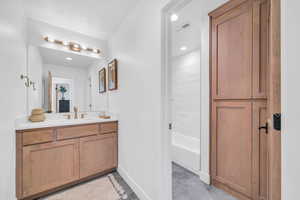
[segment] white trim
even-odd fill
[[[125,169],[119,166],[117,170],[120,175],[125,181],[133,190],[139,198],[141,200],[152,200],[147,193],[143,190],[141,186],[139,186],[135,180],[131,177],[129,175]]]
[[[211,178],[209,174],[203,171],[201,171],[198,173],[199,175],[200,180],[209,185],[211,184]]]
[[[171,131],[169,131],[168,126],[171,120],[171,109],[169,109],[170,104],[169,103],[170,94],[169,93],[171,84],[170,83],[170,77],[169,79],[170,71],[169,63],[172,56],[170,51],[171,47],[171,38],[169,37],[171,28],[170,27],[170,19],[169,17],[172,11],[177,11],[192,1],[193,0],[172,0],[162,9],[161,27],[161,50],[162,48],[161,65],[161,103],[162,107],[161,112],[161,121],[162,119],[161,128],[162,156],[161,160],[162,166],[162,178],[163,176],[162,183],[160,189],[160,194],[162,194],[162,199],[167,200],[172,200],[172,175],[171,142]]]

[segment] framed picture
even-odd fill
[[[99,73],[99,93],[105,93],[106,91],[106,69],[104,68],[100,70]]]
[[[117,64],[117,60],[115,59],[109,63],[108,66],[108,89],[111,90],[117,90],[118,88],[118,77]]]

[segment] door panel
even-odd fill
[[[210,13],[211,21],[211,126],[211,165],[212,181],[214,185],[225,190],[239,199],[254,200],[268,200],[268,151],[267,137],[263,130],[257,130],[261,126],[265,126],[267,113],[268,90],[269,62],[269,0],[232,0]]]
[[[96,174],[100,172],[114,168],[117,166],[117,138],[116,133],[109,134],[98,136],[94,136],[86,138],[80,138],[80,175],[81,178]]]
[[[255,2],[253,7],[254,17],[253,34],[254,32],[253,45],[253,98],[267,98],[268,69],[269,61],[269,53],[268,49],[269,41],[269,1],[265,0]]]
[[[213,176],[216,180],[229,186],[235,190],[247,196],[251,196],[252,164],[252,136],[251,103],[247,102],[216,102],[213,107],[213,111],[212,115],[215,120],[212,129],[214,157]]]
[[[23,148],[23,197],[28,196],[54,188],[68,183],[78,179],[79,177],[79,149],[78,140],[70,140],[56,143],[43,144],[31,146],[27,146]]]
[[[268,181],[268,140],[266,130],[264,129],[259,130],[259,127],[266,126],[267,118],[267,101],[262,101],[258,102],[253,102],[253,129],[254,147],[253,145],[254,151],[254,166],[253,164],[254,170],[254,190],[253,194],[256,198],[254,199],[261,200],[267,200]]]
[[[224,99],[229,99],[236,98],[234,99],[251,98],[252,94],[252,75],[252,19],[253,21],[252,15],[251,4],[246,3],[230,12],[223,15],[219,18],[212,20],[212,35],[213,39],[212,43],[213,47],[212,57],[213,57],[212,63],[213,93],[213,98]]]

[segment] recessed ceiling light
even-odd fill
[[[71,61],[73,59],[70,57],[68,57],[65,59]]]
[[[177,14],[172,14],[170,18],[172,22],[174,22],[178,20],[179,18]]]
[[[182,51],[186,51],[187,49],[187,47],[185,46],[183,46],[179,49]]]

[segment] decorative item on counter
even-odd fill
[[[33,122],[41,122],[45,121],[46,118],[44,114],[44,110],[39,108],[35,109],[33,109],[30,117],[29,118],[30,121]]]
[[[99,118],[104,119],[109,119],[112,117],[105,114],[107,113],[103,112],[100,112],[99,117]]]
[[[99,118],[104,119],[110,119],[112,117],[105,115],[100,115]]]

